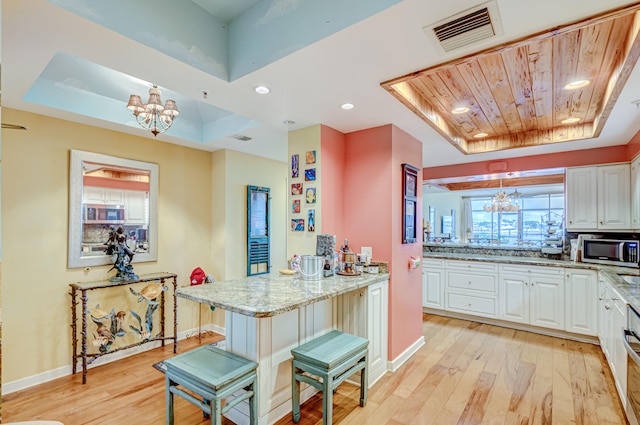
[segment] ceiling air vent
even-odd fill
[[[244,135],[234,135],[236,136],[232,136],[237,140],[245,142],[252,140],[252,138]]]
[[[494,2],[487,4],[466,11],[424,28],[425,32],[429,32],[435,35],[441,49],[446,53],[465,46],[493,37],[502,33],[502,29],[497,18],[497,9]]]

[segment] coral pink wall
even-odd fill
[[[343,192],[344,184],[345,138],[344,134],[325,125],[321,125],[320,132],[320,176],[321,215],[321,232],[327,234],[335,234],[338,238],[337,246],[339,247],[341,238],[344,238],[343,218],[344,214],[344,196]]]
[[[640,152],[640,131],[636,133],[636,134],[629,142],[626,146],[627,148],[627,157],[629,161],[633,160]]]
[[[361,246],[372,246],[374,260],[390,261],[389,306],[389,357],[392,361],[422,338],[421,269],[408,270],[409,256],[422,257],[421,243],[402,244],[402,164],[407,163],[420,167],[422,155],[422,144],[395,126],[389,125],[346,134],[345,156],[344,229],[351,248],[359,252]],[[417,204],[421,206],[421,190]],[[418,234],[422,234],[420,220]],[[417,217],[421,217],[421,211],[417,211]]]
[[[584,150],[562,152],[552,154],[536,155],[506,159],[433,167],[423,168],[423,180],[463,176],[481,175],[491,172],[489,166],[493,163],[506,163],[506,168],[505,172],[509,172],[578,166],[630,161],[627,144],[607,147]],[[640,149],[640,136],[636,135],[632,141],[639,138],[636,152]]]

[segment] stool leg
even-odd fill
[[[364,358],[365,366],[361,371],[361,377],[360,400],[360,406],[363,407],[366,405],[367,394],[368,390],[368,357],[366,354]]]
[[[165,397],[166,421],[166,425],[174,425],[174,411],[173,398],[173,394],[170,390],[172,384],[171,380],[167,376],[166,381],[166,387],[165,391],[166,393]]]
[[[294,364],[292,365],[293,369],[292,378],[292,419],[294,423],[298,423],[300,420],[300,382],[296,379],[298,371]]]
[[[322,375],[323,383],[323,395],[322,393],[323,401],[323,425],[332,425],[333,398],[333,390],[332,386],[333,381],[333,377],[326,375]]]
[[[222,424],[221,405],[221,401],[218,397],[214,399],[211,404],[213,410],[211,416],[211,421],[212,425],[218,425]]]
[[[257,425],[258,423],[257,419],[258,415],[258,399],[257,395],[258,393],[257,380],[257,376],[253,382],[251,386],[251,390],[253,391],[253,395],[251,397],[249,401],[250,405],[250,425]]]

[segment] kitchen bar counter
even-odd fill
[[[225,310],[225,350],[257,362],[259,387],[258,404],[258,425],[270,425],[291,412],[291,349],[335,329],[369,339],[369,365],[367,369],[369,387],[387,372],[388,291],[389,274],[363,274],[359,276],[334,276],[315,281],[305,281],[294,275],[282,275],[276,273],[179,288],[175,296]],[[247,401],[233,407],[225,416],[236,424],[244,425],[249,423]],[[318,390],[308,385],[301,393],[301,402],[310,398]]]
[[[227,311],[258,318],[270,317],[365,287],[390,279],[388,274],[364,274],[360,276],[339,276],[329,277],[316,281],[305,281],[294,275],[285,275],[275,274],[254,276],[245,278],[179,288],[176,292],[176,296],[223,309]]]

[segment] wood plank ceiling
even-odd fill
[[[640,2],[626,7],[546,31],[443,64],[422,70],[381,83],[383,87],[413,112],[431,126],[463,153],[471,154],[598,137],[612,109],[640,54]],[[576,89],[566,89],[565,85],[578,80],[588,80],[590,84]],[[453,109],[468,108],[468,112],[453,114]],[[563,123],[567,119],[580,121]]]

